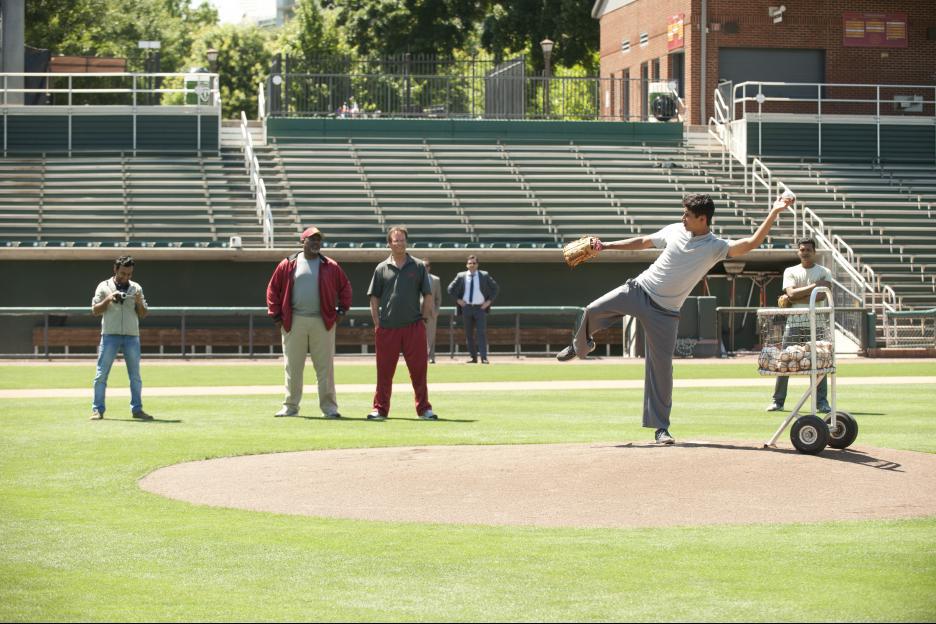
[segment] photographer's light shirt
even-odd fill
[[[126,297],[122,303],[112,301],[103,312],[102,319],[102,334],[109,335],[122,335],[139,336],[139,318],[136,312],[135,298],[137,293],[142,295],[143,289],[139,284],[131,280],[129,284],[129,288],[125,291]],[[119,290],[114,279],[110,278],[99,283],[92,301],[92,306],[97,305],[112,293]],[[144,297],[143,308],[147,307]]]

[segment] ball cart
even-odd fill
[[[808,307],[778,308],[766,308],[758,310],[758,326],[762,347],[758,362],[758,372],[764,376],[809,376],[809,385],[789,415],[764,447],[774,447],[779,437],[791,423],[790,436],[793,446],[801,453],[818,454],[828,446],[839,449],[848,448],[855,440],[858,433],[858,424],[851,414],[837,409],[835,342],[835,313],[831,290],[826,287],[816,287],[811,293]],[[817,412],[817,387],[823,379],[828,379],[828,392],[831,411],[824,420]],[[824,293],[824,301],[818,297]]]

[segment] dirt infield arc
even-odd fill
[[[782,523],[936,516],[936,455],[863,446],[842,451],[830,449],[818,456],[801,455],[790,448],[766,449],[753,442],[715,441],[686,441],[669,448],[640,443],[404,447],[310,451],[224,458],[179,464],[155,471],[140,481],[143,490],[191,503],[288,514],[361,520],[553,527],[595,527],[620,528],[727,524]]]

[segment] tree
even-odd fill
[[[127,58],[129,71],[142,71],[144,67],[144,52],[137,47],[140,40],[160,40],[161,71],[184,71],[183,62],[189,55],[193,34],[206,26],[217,24],[219,13],[205,0],[195,8],[190,7],[188,0],[29,0],[26,4],[26,43],[31,46],[48,49],[55,54]]]
[[[340,3],[339,21],[347,30],[348,41],[362,55],[370,54],[388,56],[402,53],[450,55],[453,50],[462,48],[471,36],[484,14],[487,2],[483,0],[350,0]]]
[[[482,24],[481,44],[498,58],[504,58],[506,52],[526,51],[537,69],[543,70],[544,62],[540,42],[547,37],[556,43],[552,57],[552,64],[570,67],[581,64],[589,74],[595,75],[598,68],[599,23],[591,17],[588,5],[577,0],[507,0],[491,3]]]
[[[298,0],[295,9],[295,17],[284,26],[277,38],[276,51],[289,59],[290,65],[289,70],[293,73],[309,72],[316,70],[309,64],[313,59],[329,56],[348,55],[351,51],[345,42],[344,34],[337,23],[337,9],[323,9],[318,0]]]

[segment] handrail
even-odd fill
[[[721,123],[728,123],[730,120],[730,110],[721,93],[717,88],[714,92],[714,108],[717,121]]]
[[[758,158],[754,158],[751,164],[751,200],[756,202],[756,192],[755,181],[759,182],[767,189],[767,203],[769,207],[773,202],[772,193],[772,173],[768,167]]]
[[[9,103],[8,94],[68,94],[67,106],[73,106],[73,94],[122,94],[133,95],[129,104],[98,104],[94,106],[107,107],[130,106],[138,108],[137,94],[194,93],[198,95],[197,107],[205,106],[220,109],[221,105],[219,82],[219,73],[186,72],[180,73],[137,73],[125,72],[103,73],[74,73],[24,72],[0,72],[0,92],[3,96],[1,106],[13,106],[17,108],[27,105]],[[72,81],[76,78],[105,78],[128,78],[132,80],[130,87],[116,88],[75,88]],[[53,78],[67,81],[67,88],[55,88],[48,84],[36,88],[16,87],[10,86],[10,78]],[[160,87],[138,88],[139,84],[146,84],[145,78],[179,78],[183,81],[181,88],[168,88]],[[187,98],[183,98],[183,103],[176,106],[192,106],[186,102]],[[189,83],[198,83],[194,89],[189,88]],[[172,106],[160,103],[154,106]],[[208,83],[203,89],[202,83]],[[28,105],[30,109],[36,106]]]
[[[257,219],[262,228],[262,239],[266,248],[272,248],[274,244],[274,225],[271,206],[267,200],[267,193],[265,183],[261,175],[259,163],[255,153],[251,136],[247,123],[246,113],[241,110],[241,133],[246,172],[249,178],[251,190],[254,194]]]
[[[793,214],[793,241],[799,240],[800,236],[799,227],[799,216],[794,204],[794,206],[788,206],[787,210]],[[776,196],[779,200],[785,194],[789,194],[795,197],[795,193],[784,183],[780,180],[776,180]]]
[[[257,117],[258,121],[263,121],[266,116],[266,100],[264,83],[262,81],[259,85],[258,94],[258,113]]]
[[[760,108],[763,103],[768,101],[783,102],[812,102],[818,105],[817,114],[822,115],[821,108],[821,103],[846,102],[864,104],[876,104],[880,116],[881,103],[892,104],[897,100],[891,99],[881,99],[880,93],[881,87],[888,90],[899,89],[913,89],[928,93],[934,93],[934,99],[924,99],[913,101],[914,104],[930,105],[936,103],[936,88],[932,85],[837,83],[764,82],[757,81],[746,81],[733,86],[733,106],[742,105],[742,114],[746,115],[747,102],[756,102]],[[818,97],[790,97],[766,96],[763,92],[763,87],[811,87],[816,88]],[[854,97],[844,98],[830,98],[822,97],[822,90],[836,88],[863,89],[875,89],[875,96],[872,100]],[[757,87],[757,95],[750,97],[746,96],[749,87]]]

